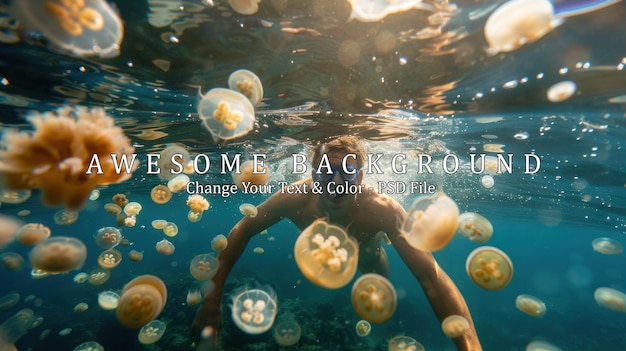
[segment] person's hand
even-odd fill
[[[223,320],[221,301],[221,297],[216,297],[206,296],[201,306],[198,310],[191,328],[191,335],[196,345],[196,350],[201,351],[219,350],[219,334]]]

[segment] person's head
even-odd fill
[[[356,193],[347,191],[342,194],[341,189],[347,189],[346,183],[354,185],[361,185],[363,174],[360,170],[363,166],[366,153],[358,138],[350,136],[344,136],[316,146],[310,151],[310,157],[312,164],[312,179],[320,184],[325,189],[323,199],[334,207],[344,204],[355,199]]]

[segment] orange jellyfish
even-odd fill
[[[239,209],[241,213],[245,216],[248,216],[252,218],[256,217],[258,213],[257,207],[253,205],[248,203],[243,203],[245,204],[240,205]]]
[[[105,249],[109,249],[113,248],[119,244],[122,238],[121,232],[117,228],[111,227],[104,227],[99,229],[95,236],[94,236],[96,243],[100,248]]]
[[[169,255],[173,254],[175,250],[175,246],[169,241],[165,239],[162,240],[156,243],[156,251],[160,254],[168,256]]]
[[[488,52],[491,54],[514,51],[522,46],[533,42],[541,38],[547,33],[563,22],[563,20],[554,17],[554,8],[551,2],[547,0],[511,0],[501,5],[488,18],[484,26],[484,34],[489,46]]]
[[[252,160],[248,160],[241,165],[240,172],[238,173],[233,172],[232,175],[233,180],[239,189],[244,189],[243,183],[251,185],[262,185],[266,184],[269,180],[270,176],[270,172],[269,168],[265,166],[257,165],[256,170],[254,170],[254,163]]]
[[[248,70],[242,69],[233,72],[228,79],[228,85],[231,90],[238,91],[249,99],[253,106],[256,106],[261,100],[263,96],[263,87],[261,82],[257,75]]]
[[[228,241],[226,237],[222,234],[218,234],[212,239],[211,244],[212,250],[219,252],[223,251],[227,246],[228,245]]]
[[[105,0],[83,0],[75,1],[49,0],[45,2],[17,1],[13,3],[13,11],[22,24],[25,30],[39,32],[49,41],[52,48],[78,56],[98,56],[104,58],[119,56],[120,45],[123,38],[123,25],[121,19]]]
[[[198,280],[209,280],[215,276],[218,267],[218,263],[214,256],[210,254],[200,254],[195,256],[192,260],[190,264],[190,272],[193,277]]]
[[[54,214],[54,222],[59,225],[70,225],[76,222],[79,216],[77,211],[65,210],[61,210]]]
[[[142,327],[138,335],[138,339],[142,344],[146,345],[155,343],[160,340],[164,333],[166,329],[166,325],[164,322],[157,320],[153,320]]]
[[[24,267],[24,260],[21,255],[13,252],[8,252],[0,254],[0,261],[3,266],[8,269],[12,271],[21,271]]]
[[[245,290],[233,296],[232,301],[232,318],[236,325],[243,331],[249,334],[260,334],[270,329],[273,323],[277,313],[277,301],[276,296],[271,288],[266,287],[265,290],[259,289],[255,289]]]
[[[193,290],[188,290],[188,293],[186,299],[186,304],[190,306],[199,304],[202,300],[202,294],[200,290],[199,289],[195,289]]]
[[[178,228],[176,224],[172,222],[167,222],[164,228],[162,229],[165,235],[172,237],[176,236],[178,233]]]
[[[487,290],[496,290],[505,287],[511,280],[513,273],[513,266],[511,261],[507,255],[502,251],[494,247],[488,246],[483,246],[472,251],[468,256],[466,263],[466,272],[475,284]]]
[[[170,180],[180,174],[184,169],[184,165],[188,163],[190,159],[189,152],[181,145],[173,144],[169,144],[166,148],[161,151],[157,164],[159,171],[159,178],[165,180]],[[171,191],[176,192],[171,188],[168,183],[168,187]]]
[[[423,345],[412,338],[404,335],[400,335],[394,337],[389,340],[388,345],[388,351],[409,351],[407,350],[416,351],[426,351]]]
[[[34,247],[29,256],[31,265],[35,268],[50,273],[61,273],[76,269],[80,269],[84,263],[87,255],[87,250],[84,244],[79,239],[68,237],[58,236],[42,241]]]
[[[595,290],[594,294],[594,298],[599,306],[612,310],[612,311],[626,313],[626,294],[618,290],[606,287],[600,287]]]
[[[108,269],[112,269],[119,265],[122,259],[122,255],[121,252],[115,249],[109,249],[104,251],[99,255],[97,260],[100,267]]]
[[[229,89],[218,88],[214,88],[201,97],[201,100],[198,106],[198,113],[204,125],[215,140],[230,140],[244,135],[253,129],[255,120],[254,108],[250,101],[242,94]]]
[[[156,318],[165,306],[167,298],[167,288],[161,279],[153,275],[143,275],[137,277],[126,284],[120,296],[116,313],[118,320],[122,324],[130,328],[140,328]]]
[[[357,268],[358,258],[358,245],[356,241],[348,236],[345,230],[335,225],[329,225],[324,219],[319,219],[314,222],[301,233],[296,241],[294,254],[298,267],[307,279],[318,286],[329,289],[336,289],[345,286],[353,278]]]
[[[124,206],[123,211],[127,216],[132,217],[138,215],[141,210],[142,210],[142,206],[140,203],[136,202],[129,202]]]
[[[21,227],[16,233],[16,237],[17,241],[24,245],[31,246],[35,245],[50,237],[51,232],[49,228],[42,224],[32,223],[28,223]]]
[[[601,237],[593,240],[592,243],[593,250],[602,254],[611,255],[619,255],[623,253],[623,248],[622,244],[618,241],[614,239],[606,237]]]
[[[458,225],[459,210],[455,202],[450,198],[444,194],[435,194],[431,196],[427,195],[418,197],[409,210],[400,230],[409,244],[415,248],[424,251],[435,251],[441,249],[447,245],[457,231]]]
[[[105,310],[113,310],[117,308],[119,301],[120,296],[116,293],[112,291],[104,291],[98,294],[98,303],[101,308]]]
[[[200,214],[209,209],[210,205],[208,201],[201,195],[197,194],[194,194],[189,196],[186,203],[190,210],[191,211],[196,213],[200,213]]]
[[[355,328],[357,335],[361,337],[365,337],[369,335],[371,331],[371,325],[368,321],[364,320],[359,320],[356,325]]]
[[[285,320],[278,323],[274,328],[274,338],[278,344],[285,347],[294,345],[298,343],[300,339],[301,335],[301,329],[298,323],[294,320]]]
[[[362,275],[353,285],[351,296],[353,306],[358,315],[369,322],[382,323],[391,317],[395,311],[397,303],[397,297],[395,289],[389,280],[379,274],[371,273]]]
[[[450,338],[456,338],[461,336],[468,331],[470,327],[469,323],[465,317],[458,315],[451,315],[447,317],[442,321],[442,329],[445,335]]]
[[[157,204],[165,204],[170,201],[172,197],[172,193],[170,189],[166,186],[162,184],[160,184],[156,186],[151,190],[151,199]]]
[[[89,274],[88,284],[95,285],[95,286],[105,284],[103,283],[107,282],[110,277],[110,271],[107,269],[100,267],[93,269]]]
[[[466,212],[459,216],[458,232],[467,239],[477,242],[485,242],[492,236],[493,230],[492,224],[484,217],[479,214],[472,212]]]
[[[135,262],[139,262],[143,260],[143,252],[138,251],[134,250],[131,250],[128,255],[129,260]]]
[[[524,294],[519,294],[516,299],[515,304],[518,309],[524,313],[534,317],[541,317],[545,315],[546,311],[546,306],[544,302],[537,298],[533,296]]]

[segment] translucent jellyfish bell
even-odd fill
[[[270,329],[273,323],[277,313],[277,301],[275,293],[269,288],[265,288],[267,291],[259,289],[254,289],[246,290],[234,296],[232,300],[232,318],[236,325],[243,331],[250,334],[260,334]]]
[[[45,1],[13,1],[13,13],[20,21],[25,31],[41,32],[50,42],[52,46],[68,52],[78,56],[97,56],[105,58],[114,57],[119,54],[120,44],[123,38],[123,24],[119,17],[104,0],[49,0]]]
[[[256,106],[261,100],[263,96],[263,87],[261,82],[257,75],[248,70],[242,69],[234,72],[228,77],[228,85],[231,90],[238,91],[249,99],[253,106]]]
[[[599,306],[612,310],[612,311],[626,313],[626,294],[618,290],[612,288],[604,287],[600,287],[595,290],[594,294],[594,298]]]
[[[600,237],[593,240],[592,243],[593,250],[602,254],[609,255],[621,255],[623,252],[623,248],[622,244],[618,241],[614,239],[606,237]]]
[[[295,345],[300,340],[301,334],[301,329],[298,323],[294,320],[284,320],[276,325],[274,328],[274,338],[278,344],[285,347]]]
[[[478,242],[486,242],[492,235],[493,231],[493,227],[489,220],[479,214],[472,212],[467,212],[460,215],[459,218],[458,232],[467,239]]]
[[[441,249],[447,245],[457,231],[459,215],[458,207],[452,199],[443,194],[435,194],[431,196],[421,196],[416,200],[408,211],[407,216],[402,225],[401,230],[408,243],[415,248],[424,251],[435,251]]]
[[[545,315],[546,311],[546,307],[545,303],[538,298],[530,295],[522,294],[517,296],[515,303],[516,307],[521,311],[531,316],[537,317],[541,317]]]
[[[510,0],[502,5],[492,13],[486,22],[484,28],[485,37],[489,45],[488,51],[492,54],[500,52],[508,52],[513,51],[526,44],[535,42],[564,21],[554,17],[554,9],[552,3],[548,0]]]
[[[395,311],[397,303],[397,297],[395,289],[389,280],[379,274],[369,273],[363,275],[356,280],[352,288],[352,303],[355,310],[359,316],[368,321],[378,323],[382,323],[391,317]]]
[[[358,260],[358,246],[355,240],[349,237],[347,233],[340,227],[328,224],[322,219],[318,219],[303,231],[295,242],[294,255],[298,266],[305,277],[314,284],[327,289],[336,289],[344,286],[350,282],[356,272]]]
[[[390,339],[388,343],[388,351],[409,351],[407,350],[416,351],[426,351],[423,345],[412,338],[404,335],[399,335]]]
[[[201,97],[198,107],[198,113],[204,125],[215,139],[230,140],[244,135],[253,129],[255,119],[254,108],[250,101],[243,94],[229,89],[217,88],[211,90]]]
[[[363,22],[375,22],[380,21],[390,14],[407,11],[417,7],[417,6],[421,5],[422,0],[398,0],[394,1],[384,0],[348,0],[352,8],[350,19],[356,19]]]
[[[466,272],[475,284],[487,290],[496,290],[505,287],[511,280],[513,273],[513,266],[511,261],[507,255],[502,251],[494,247],[488,246],[483,246],[472,251],[468,256],[466,263]]]

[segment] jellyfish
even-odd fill
[[[0,203],[16,204],[20,204],[25,202],[31,197],[32,191],[29,189],[8,189],[0,188]]]
[[[341,288],[350,282],[356,272],[358,260],[358,245],[356,241],[348,236],[345,230],[337,226],[329,224],[321,218],[315,221],[300,234],[295,243],[294,254],[298,267],[307,279],[318,286],[329,289]]]
[[[247,289],[234,295],[232,299],[232,318],[236,325],[243,331],[249,334],[261,334],[271,328],[277,313],[277,300],[274,292],[271,288],[267,287],[263,289]]]
[[[353,283],[351,297],[353,306],[358,315],[362,318],[370,322],[381,323],[385,321],[391,317],[395,311],[397,303],[397,297],[395,289],[389,280],[379,274],[371,273],[363,275]]]
[[[181,145],[171,144],[161,151],[157,164],[159,171],[159,178],[163,180],[170,180],[174,178],[182,172],[185,164],[189,162],[190,158],[189,152]],[[169,186],[168,182],[168,187],[171,191],[176,192]]]
[[[298,323],[294,320],[284,320],[284,321],[277,323],[274,329],[274,338],[279,345],[286,347],[294,345],[298,343],[300,339],[301,335],[301,329]]]
[[[228,79],[228,85],[231,90],[238,91],[249,99],[253,106],[256,106],[261,100],[263,96],[263,87],[259,78],[252,71],[241,69],[233,72]]]
[[[601,237],[593,240],[592,243],[593,250],[602,254],[611,255],[619,255],[623,253],[623,248],[622,244],[618,241],[614,239],[606,237]]]
[[[20,254],[12,252],[8,252],[0,254],[0,261],[4,267],[12,271],[21,271],[24,267],[24,260]]]
[[[70,271],[76,269],[80,269],[84,263],[87,255],[87,251],[85,246],[79,239],[68,237],[58,236],[42,241],[34,247],[29,256],[32,267],[50,273],[61,273]]]
[[[494,179],[491,175],[487,174],[481,177],[481,184],[484,188],[488,189],[492,188],[495,184],[495,180]]]
[[[394,1],[382,0],[348,0],[352,8],[350,19],[356,19],[363,22],[377,22],[382,20],[390,14],[399,13],[411,10],[421,5],[422,0],[398,0]]]
[[[176,224],[172,222],[167,222],[166,226],[162,229],[165,235],[171,237],[175,237],[178,233],[178,228]]]
[[[122,256],[121,252],[115,249],[109,249],[104,251],[99,255],[97,260],[99,266],[103,268],[110,269],[117,267],[122,260]]]
[[[120,18],[105,0],[79,0],[75,1],[49,0],[44,2],[18,1],[13,2],[13,12],[23,25],[24,30],[40,32],[49,40],[52,48],[78,56],[96,56],[104,58],[119,56],[120,45],[123,38],[123,25]]]
[[[533,296],[524,294],[519,294],[516,299],[515,304],[518,309],[524,313],[534,317],[541,317],[545,315],[546,311],[546,306],[544,302],[537,298]]]
[[[577,87],[576,83],[572,81],[562,81],[551,86],[547,91],[546,95],[547,99],[551,102],[561,102],[566,100],[573,96],[576,91]]]
[[[15,292],[14,293],[10,293],[0,298],[0,311],[8,309],[13,306],[17,304],[20,300],[20,294]]]
[[[230,140],[244,135],[253,129],[255,120],[254,107],[246,97],[240,93],[232,90],[220,88],[214,88],[202,96],[201,100],[198,106],[198,113],[204,125],[215,140]]]
[[[458,315],[451,315],[447,317],[442,321],[442,329],[445,335],[450,338],[456,338],[461,336],[467,332],[470,327],[469,323],[465,317]]]
[[[122,211],[122,207],[114,203],[106,203],[104,206],[105,211],[110,214],[115,216],[119,215]]]
[[[400,230],[409,244],[415,248],[424,251],[435,251],[441,249],[447,245],[457,231],[458,225],[459,210],[455,202],[450,198],[444,194],[436,194],[431,195],[420,196],[413,204],[409,210]]]
[[[84,206],[92,190],[98,186],[122,182],[130,178],[139,163],[135,162],[122,172],[116,172],[117,163],[108,161],[113,157],[131,159],[135,150],[121,128],[115,125],[115,120],[104,112],[102,108],[89,108],[64,106],[53,112],[41,113],[33,112],[26,118],[35,129],[31,131],[10,130],[2,136],[3,151],[0,155],[0,170],[3,174],[8,189],[41,189],[41,200],[48,207],[64,206],[67,210],[76,211]],[[16,1],[16,3],[43,8],[42,2]],[[46,152],[40,152],[42,145],[46,145]]]
[[[54,222],[59,225],[70,225],[76,222],[78,218],[78,212],[76,211],[65,210],[61,210],[54,214]]]
[[[15,240],[16,233],[18,229],[22,226],[21,222],[14,218],[0,214],[0,250],[6,246],[11,243]]]
[[[120,242],[122,238],[121,232],[117,228],[111,227],[104,227],[99,229],[94,237],[97,245],[101,248],[107,250],[105,249],[110,249],[116,247]]]
[[[218,262],[213,255],[206,253],[208,254],[200,254],[195,256],[192,260],[190,264],[190,272],[193,277],[198,280],[208,280],[212,278],[216,274],[218,266]]]
[[[535,341],[531,341],[526,347],[525,351],[562,351],[562,349],[557,347],[549,342],[536,340]]]
[[[103,351],[105,350],[103,346],[102,345],[95,341],[88,341],[82,343],[73,349],[73,351]]]
[[[157,204],[165,204],[171,200],[172,196],[172,192],[166,185],[160,184],[156,186],[151,190],[151,199]]]
[[[82,284],[88,281],[89,277],[89,274],[85,272],[82,272],[78,273],[74,276],[73,281],[77,284]]]
[[[139,213],[142,209],[142,205],[137,202],[129,202],[124,206],[123,211],[126,215],[130,217],[138,215]]]
[[[35,245],[50,237],[51,232],[49,228],[43,224],[33,223],[28,223],[23,226],[17,230],[16,235],[17,241],[24,245],[31,246]]]
[[[484,31],[485,38],[489,46],[488,52],[491,54],[514,51],[523,45],[531,43],[539,39],[564,21],[554,17],[554,9],[552,3],[548,0],[510,0],[499,7],[490,15],[485,24]]]
[[[365,337],[369,335],[371,331],[371,325],[368,321],[364,320],[359,320],[355,326],[356,334],[361,337]]]
[[[153,275],[143,275],[137,277],[126,284],[122,292],[118,303],[116,315],[121,324],[130,328],[138,328],[143,326],[157,317],[166,304],[167,296],[167,288],[161,279]]]
[[[211,246],[213,251],[220,252],[224,250],[227,246],[228,242],[227,238],[222,234],[220,234],[215,236],[211,242]]]
[[[24,335],[32,325],[34,318],[34,314],[32,310],[28,309],[22,309],[14,315],[3,322],[0,326],[0,350],[17,350],[14,345],[16,341]]]
[[[233,180],[239,189],[244,189],[243,185],[244,183],[252,185],[262,185],[266,184],[269,180],[270,176],[270,170],[265,166],[257,165],[255,172],[254,167],[254,163],[252,160],[248,160],[241,165],[239,173],[233,172],[232,175]]]
[[[256,217],[258,213],[257,207],[253,205],[248,203],[245,203],[239,206],[240,213],[241,212],[244,216],[248,216],[252,218]]]
[[[258,4],[262,0],[227,0],[232,9],[238,13],[244,15],[251,15],[257,13],[258,9]]]
[[[190,177],[185,174],[179,174],[174,177],[168,181],[167,186],[173,193],[176,193],[185,190],[187,185],[190,181]]]
[[[202,214],[201,213],[209,209],[210,205],[208,201],[201,195],[197,194],[194,194],[189,196],[186,203],[192,212],[198,213]]]
[[[91,285],[101,285],[108,281],[110,277],[110,271],[107,269],[100,267],[94,269],[89,273],[89,277],[88,282]]]
[[[472,251],[468,256],[466,263],[466,272],[474,283],[483,288],[489,290],[496,290],[505,287],[511,280],[513,273],[513,266],[511,261],[507,255],[502,251],[494,247],[488,246],[483,246]]]
[[[154,229],[160,230],[164,229],[167,225],[169,223],[165,220],[162,219],[152,220],[151,224]]]
[[[492,236],[493,230],[492,224],[484,217],[479,214],[472,212],[466,212],[459,216],[458,232],[467,239],[477,242],[485,242]]]
[[[143,260],[143,252],[138,251],[134,250],[131,250],[128,255],[129,260],[133,262],[139,262]]]
[[[73,310],[77,313],[81,313],[87,310],[89,306],[88,305],[87,303],[82,302],[75,305],[75,306]]]
[[[112,202],[117,205],[121,208],[123,208],[127,205],[129,201],[126,196],[127,195],[120,193],[116,193],[112,198]]]
[[[34,279],[42,279],[50,275],[50,273],[43,271],[39,269],[33,268],[31,271],[31,277]]]
[[[189,290],[186,299],[187,305],[192,306],[192,305],[196,305],[200,303],[202,299],[202,294],[200,290],[198,289],[194,289],[196,290]]]
[[[426,351],[423,345],[412,338],[404,335],[400,335],[394,337],[389,340],[388,345],[388,351]]]
[[[116,293],[112,291],[104,291],[98,294],[98,303],[101,308],[105,310],[113,310],[117,308],[119,301],[120,296]]]
[[[166,329],[166,325],[164,322],[157,320],[153,320],[142,327],[138,335],[138,339],[142,344],[146,345],[155,343],[160,340],[164,333]]]
[[[162,240],[156,243],[156,251],[160,254],[168,256],[169,255],[173,254],[175,250],[175,246],[169,241],[165,239]]]
[[[194,223],[200,221],[202,218],[202,212],[195,212],[190,210],[187,215],[187,217],[188,221]]]
[[[626,313],[626,294],[618,290],[606,287],[600,287],[595,290],[594,294],[594,298],[599,306],[612,310],[612,311]]]

